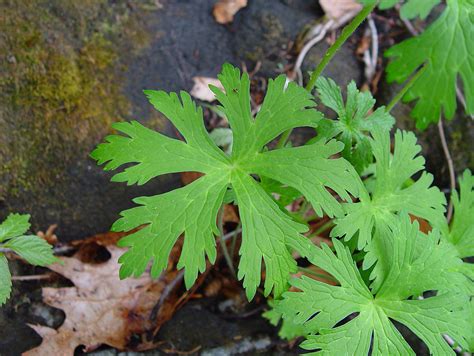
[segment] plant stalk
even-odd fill
[[[427,66],[425,64],[418,72],[410,78],[410,79],[402,89],[402,90],[398,92],[396,96],[392,99],[388,105],[387,104],[386,111],[387,113],[391,111],[398,103],[403,97],[406,93],[413,85],[417,80],[426,70]]]
[[[341,34],[328,50],[322,60],[311,74],[309,81],[305,88],[308,92],[312,91],[318,78],[337,52],[341,47],[373,10],[377,4],[375,1],[374,3],[363,8],[351,22],[343,29]],[[289,137],[291,135],[292,129],[289,129],[282,134],[277,144],[277,148],[283,148],[286,144]]]

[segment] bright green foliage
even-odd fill
[[[113,177],[112,181],[143,184],[162,174],[189,171],[201,172],[205,175],[185,187],[157,196],[135,198],[135,202],[141,206],[122,212],[122,217],[113,226],[114,231],[128,231],[143,225],[147,226],[121,240],[120,245],[131,247],[121,258],[121,277],[138,276],[144,272],[150,260],[154,260],[151,273],[156,278],[167,265],[170,252],[180,235],[184,233],[184,242],[178,267],[185,268],[185,281],[188,288],[193,284],[199,272],[206,268],[206,254],[213,263],[216,255],[214,234],[217,234],[216,217],[226,192],[231,186],[238,204],[243,229],[238,278],[242,279],[249,299],[253,297],[260,282],[262,259],[266,267],[265,294],[272,292],[278,295],[285,290],[290,273],[295,271],[297,265],[288,249],[294,249],[305,255],[311,243],[301,234],[308,228],[292,220],[265,191],[252,174],[271,178],[296,189],[306,196],[318,214],[341,215],[344,209],[326,188],[332,188],[342,199],[350,200],[350,194],[357,195],[359,187],[357,174],[346,160],[330,158],[343,149],[343,145],[335,140],[323,141],[302,147],[278,149],[271,151],[264,150],[265,145],[287,130],[299,126],[316,127],[322,115],[313,108],[312,96],[302,88],[291,82],[285,90],[285,76],[269,81],[267,93],[261,108],[256,117],[252,117],[250,105],[249,77],[230,65],[224,65],[219,78],[226,92],[212,88],[233,131],[233,148],[230,156],[221,151],[210,138],[203,124],[202,109],[196,107],[187,93],[182,92],[180,96],[159,91],[145,91],[153,106],[171,120],[187,142],[178,141],[146,128],[136,122],[115,124],[114,128],[128,136],[113,135],[106,138],[107,143],[101,144],[91,155],[99,164],[106,163],[105,170],[113,170],[124,164],[134,163]]]
[[[474,114],[474,54],[474,2],[470,0],[448,0],[446,8],[442,15],[419,36],[404,41],[387,50],[386,55],[392,59],[387,68],[387,78],[389,82],[394,81],[401,83],[407,80],[421,65],[425,64],[426,69],[405,95],[404,100],[409,101],[417,100],[411,115],[416,119],[418,129],[423,129],[433,122],[437,122],[443,111],[446,119],[452,119],[456,109],[456,87],[459,76],[462,81],[468,114]],[[416,0],[419,4],[425,2]]]
[[[407,19],[412,19],[419,16],[420,18],[425,19],[429,14],[433,8],[435,6],[441,2],[441,0],[406,0],[403,4],[400,11],[401,17]],[[393,7],[401,1],[399,0],[381,0],[378,7],[382,10],[388,9]],[[361,0],[360,2],[364,4],[369,4],[374,2],[374,0]]]
[[[452,253],[460,258],[465,258],[474,256],[474,226],[473,222],[474,214],[474,178],[469,170],[466,170],[459,182],[460,192],[453,191],[451,199],[454,207],[454,214],[450,227],[446,222],[443,226],[443,232],[442,237],[448,246],[452,248]],[[449,294],[453,289],[465,294],[471,301],[467,307],[467,312],[462,316],[470,323],[471,327],[470,332],[466,332],[470,351],[474,350],[474,313],[474,264],[465,261],[460,268],[460,272],[466,275],[466,281],[462,284],[452,284],[446,285],[446,290]]]
[[[338,116],[337,120],[322,119],[318,126],[318,137],[326,138],[335,138],[344,143],[343,157],[353,164],[356,169],[360,174],[372,161],[373,156],[367,134],[374,131],[376,127],[388,131],[391,129],[394,123],[394,119],[390,114],[386,112],[384,107],[379,108],[374,112],[369,114],[375,104],[375,100],[369,92],[359,92],[354,81],[347,86],[347,97],[345,105],[340,88],[333,80],[321,77],[317,81],[316,86],[321,101],[325,106],[334,110]]]
[[[385,230],[398,219],[396,214],[403,210],[415,216],[425,219],[430,223],[439,227],[444,219],[444,215],[446,201],[444,195],[435,187],[430,187],[433,180],[432,174],[423,172],[418,180],[410,185],[404,185],[411,177],[424,169],[424,158],[418,155],[421,149],[416,143],[416,138],[413,133],[398,130],[395,135],[394,152],[390,154],[390,135],[388,131],[374,130],[370,143],[375,160],[375,181],[372,192],[362,189],[359,202],[344,204],[346,216],[336,219],[336,226],[331,232],[331,236],[344,236],[347,241],[357,234],[359,251],[372,242],[373,230]]]
[[[19,236],[23,234],[28,230],[30,226],[29,222],[30,216],[26,214],[25,215],[15,214],[10,214],[0,225],[0,242],[12,237]]]
[[[469,170],[466,170],[463,175],[462,179],[459,179],[460,193],[453,191],[451,199],[453,203],[454,211],[453,219],[450,227],[448,227],[446,223],[443,230],[446,240],[456,247],[461,258],[474,256],[474,226],[473,222],[474,216],[474,178]]]
[[[4,304],[10,295],[11,293],[11,289],[12,285],[11,280],[11,275],[9,270],[8,263],[7,259],[3,253],[0,253],[0,305]]]
[[[390,257],[387,263],[384,279],[375,295],[365,285],[348,249],[343,246],[338,240],[334,241],[336,256],[326,244],[321,248],[315,248],[309,259],[340,281],[340,286],[333,286],[305,277],[295,280],[292,284],[302,292],[284,292],[284,298],[277,306],[277,312],[283,313],[283,318],[297,324],[302,324],[312,332],[301,346],[306,349],[329,355],[367,355],[372,341],[373,343],[372,355],[414,355],[413,351],[393,324],[390,319],[395,320],[407,326],[429,347],[431,353],[441,355],[456,354],[442,337],[446,333],[463,346],[467,346],[463,336],[470,325],[462,316],[468,299],[460,294],[442,294],[422,300],[415,298],[424,292],[440,290],[453,281],[462,281],[465,277],[456,271],[456,266],[463,262],[454,255],[445,255],[445,246],[439,239],[439,234],[424,235],[420,233],[418,223],[411,223],[407,214],[402,214],[391,231],[386,231],[390,236],[384,240],[391,241],[386,252]],[[354,313],[359,313],[346,323],[336,327],[335,325]]]
[[[24,236],[30,226],[29,220],[30,216],[26,214],[25,215],[15,214],[10,214],[4,222],[0,226],[0,248],[10,250],[16,253],[33,265],[45,266],[58,261],[54,256],[52,252],[52,246],[40,237],[33,235]],[[8,299],[11,292],[11,277],[6,256],[0,252],[0,306]]]
[[[29,263],[33,265],[46,266],[53,263],[57,261],[57,260],[52,253],[52,246],[43,239],[35,235],[28,235],[24,236],[18,236],[11,239],[6,242],[3,246],[10,249],[15,252],[23,258]]]

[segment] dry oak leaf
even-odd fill
[[[144,275],[139,278],[129,278],[120,282],[118,258],[124,253],[124,249],[113,246],[106,246],[112,257],[108,261],[98,264],[87,264],[74,257],[65,257],[63,265],[53,264],[49,268],[71,280],[75,286],[63,288],[43,288],[42,293],[44,302],[49,305],[64,310],[66,318],[62,326],[57,330],[39,325],[30,325],[43,339],[42,344],[23,355],[73,355],[77,346],[84,345],[86,352],[94,350],[102,344],[106,344],[121,350],[125,349],[132,334],[143,334],[147,327],[150,313],[167,283],[173,279],[176,272],[165,273],[162,278],[153,281],[148,275]]]
[[[361,10],[363,6],[355,0],[319,0],[320,5],[323,9],[327,17],[336,21],[345,15],[350,13],[354,16]]]
[[[221,24],[227,24],[232,22],[235,14],[242,8],[247,6],[247,0],[219,0],[214,6],[213,11],[213,15],[216,21]]]

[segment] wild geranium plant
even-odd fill
[[[360,93],[353,82],[348,86],[345,101],[340,88],[331,80],[319,76],[324,66],[375,5],[371,5],[359,14],[330,49],[322,64],[313,72],[306,89],[287,82],[284,75],[269,81],[267,92],[257,115],[252,114],[250,102],[250,79],[228,63],[223,66],[219,79],[224,90],[211,87],[232,130],[232,141],[224,152],[219,148],[205,129],[202,111],[185,91],[179,94],[148,90],[144,91],[152,105],[172,122],[183,137],[182,141],[149,129],[135,121],[114,124],[118,133],[107,137],[90,155],[107,170],[124,169],[113,176],[112,181],[143,185],[159,175],[186,171],[201,172],[202,176],[190,184],[163,194],[133,199],[138,206],[121,213],[122,217],[111,228],[116,231],[135,231],[118,242],[129,249],[121,258],[121,277],[138,276],[151,264],[151,274],[156,277],[167,267],[169,255],[180,236],[184,236],[178,268],[184,268],[185,282],[188,289],[206,267],[206,257],[213,264],[216,259],[216,237],[222,234],[218,222],[222,205],[231,202],[238,206],[242,230],[237,277],[242,281],[249,300],[255,296],[265,269],[264,294],[273,296],[267,316],[275,325],[283,317],[282,337],[306,336],[302,347],[317,353],[334,355],[355,354],[405,355],[414,353],[397,328],[402,323],[425,342],[431,353],[443,355],[453,353],[455,348],[467,350],[473,347],[473,267],[463,259],[474,254],[474,199],[472,174],[467,170],[460,182],[460,193],[452,192],[455,214],[450,226],[444,216],[446,200],[438,188],[432,186],[433,177],[424,171],[424,161],[414,133],[396,130],[393,141],[390,134],[394,119],[384,107],[372,110],[376,102],[369,93]],[[304,234],[308,229],[305,216],[311,209],[317,217],[325,215],[332,220],[331,243],[317,246]],[[289,281],[298,268],[296,254],[327,272],[327,281],[303,276]],[[304,126],[314,128],[317,136],[303,146],[293,147],[286,142],[292,129]],[[317,101],[335,111],[338,118],[330,121],[315,109]],[[304,196],[302,215],[285,210],[285,205]],[[315,84],[317,88],[316,98],[311,94]],[[279,138],[277,146],[269,143]],[[415,10],[423,16],[425,9]],[[419,221],[426,227],[422,232]]]
[[[53,255],[52,246],[43,239],[35,235],[25,235],[30,227],[29,219],[31,215],[10,214],[0,225],[0,305],[4,304],[11,294],[12,282],[7,258],[5,253],[9,252],[16,253],[30,264],[40,266],[46,266],[59,260]]]

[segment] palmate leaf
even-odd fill
[[[446,265],[455,266],[463,262],[453,255],[443,256],[448,261],[438,264],[445,248],[438,235],[420,236],[418,222],[411,224],[408,214],[403,214],[396,222],[392,231],[387,231],[391,236],[385,240],[394,242],[388,247],[387,254],[392,256],[382,286],[375,295],[366,287],[349,251],[338,240],[334,241],[336,256],[327,245],[315,249],[310,256],[310,261],[327,271],[340,282],[340,286],[332,286],[304,276],[291,283],[301,292],[286,292],[276,307],[276,311],[282,314],[284,319],[303,326],[307,330],[312,330],[310,334],[302,345],[304,349],[313,350],[317,354],[340,355],[344,354],[367,355],[372,345],[372,355],[411,355],[415,354],[391,321],[395,320],[407,326],[429,347],[431,354],[447,355],[455,353],[444,339],[442,334],[447,334],[463,346],[467,346],[463,336],[470,326],[462,316],[468,298],[459,294],[444,294],[421,300],[408,298],[416,297],[426,291],[434,291],[444,288],[449,281],[464,278],[460,273],[446,269]],[[359,314],[340,326],[335,325],[354,313]]]
[[[329,138],[336,138],[344,143],[343,157],[353,164],[357,171],[361,173],[372,161],[373,156],[367,134],[378,128],[387,131],[391,129],[394,123],[394,118],[381,107],[369,114],[375,104],[375,100],[369,92],[359,92],[353,80],[347,87],[347,98],[345,104],[343,99],[341,89],[333,80],[320,77],[316,83],[317,90],[322,103],[336,112],[338,116],[337,120],[322,119],[318,126],[318,137]]]
[[[437,187],[431,187],[433,180],[432,174],[424,172],[412,185],[404,186],[411,177],[424,169],[424,158],[417,155],[421,150],[420,146],[416,144],[416,136],[412,133],[398,130],[395,134],[394,152],[392,156],[390,150],[390,132],[379,130],[374,130],[370,143],[375,160],[375,181],[372,192],[362,189],[359,202],[344,204],[346,216],[336,219],[336,226],[331,232],[331,236],[343,237],[348,240],[357,235],[358,241],[357,246],[360,251],[372,241],[373,230],[381,229],[386,230],[396,218],[396,214],[404,210],[416,217],[423,218],[433,225],[439,227],[443,224],[446,199]]]
[[[278,295],[285,290],[289,274],[295,271],[296,265],[289,250],[294,249],[305,255],[310,243],[302,234],[308,227],[294,221],[283,212],[252,175],[258,175],[276,180],[305,194],[319,214],[324,212],[330,216],[341,215],[343,211],[340,204],[326,188],[330,188],[347,201],[351,194],[357,197],[360,182],[352,166],[343,158],[330,158],[342,150],[343,145],[333,140],[300,147],[265,151],[263,146],[290,128],[301,126],[316,127],[322,115],[315,110],[311,95],[292,82],[285,89],[285,76],[269,81],[267,93],[261,108],[255,118],[251,114],[248,75],[227,64],[218,77],[226,91],[212,88],[233,131],[233,143],[231,156],[221,151],[210,138],[203,124],[202,109],[196,107],[187,93],[182,92],[180,96],[159,91],[145,91],[151,103],[173,123],[184,138],[185,142],[173,139],[146,128],[136,122],[114,124],[115,129],[128,136],[113,135],[106,138],[106,143],[99,145],[91,155],[109,171],[127,163],[127,168],[113,177],[114,181],[143,184],[161,174],[189,171],[201,172],[205,175],[185,187],[152,197],[141,197],[134,200],[140,206],[121,213],[122,217],[112,226],[115,231],[129,231],[142,225],[146,227],[122,239],[119,245],[131,247],[121,258],[121,277],[136,276],[144,272],[150,260],[153,261],[151,272],[156,277],[166,267],[170,251],[180,235],[184,233],[184,242],[178,267],[185,268],[185,281],[188,288],[193,284],[199,272],[205,269],[206,255],[212,263],[216,256],[215,239],[217,214],[227,190],[231,188],[239,207],[243,230],[238,277],[242,279],[249,299],[253,297],[260,282],[262,260],[266,266],[265,294],[273,292]]]
[[[390,48],[386,53],[392,60],[386,68],[388,82],[395,81],[401,83],[408,79],[423,63],[427,68],[410,88],[404,98],[405,101],[417,101],[411,115],[416,119],[417,128],[424,129],[431,123],[438,121],[443,110],[446,119],[452,119],[456,110],[456,87],[458,79],[462,80],[468,114],[474,114],[474,54],[474,0],[447,0],[447,7],[440,17],[419,36],[406,40]],[[426,3],[417,0],[418,3]]]

